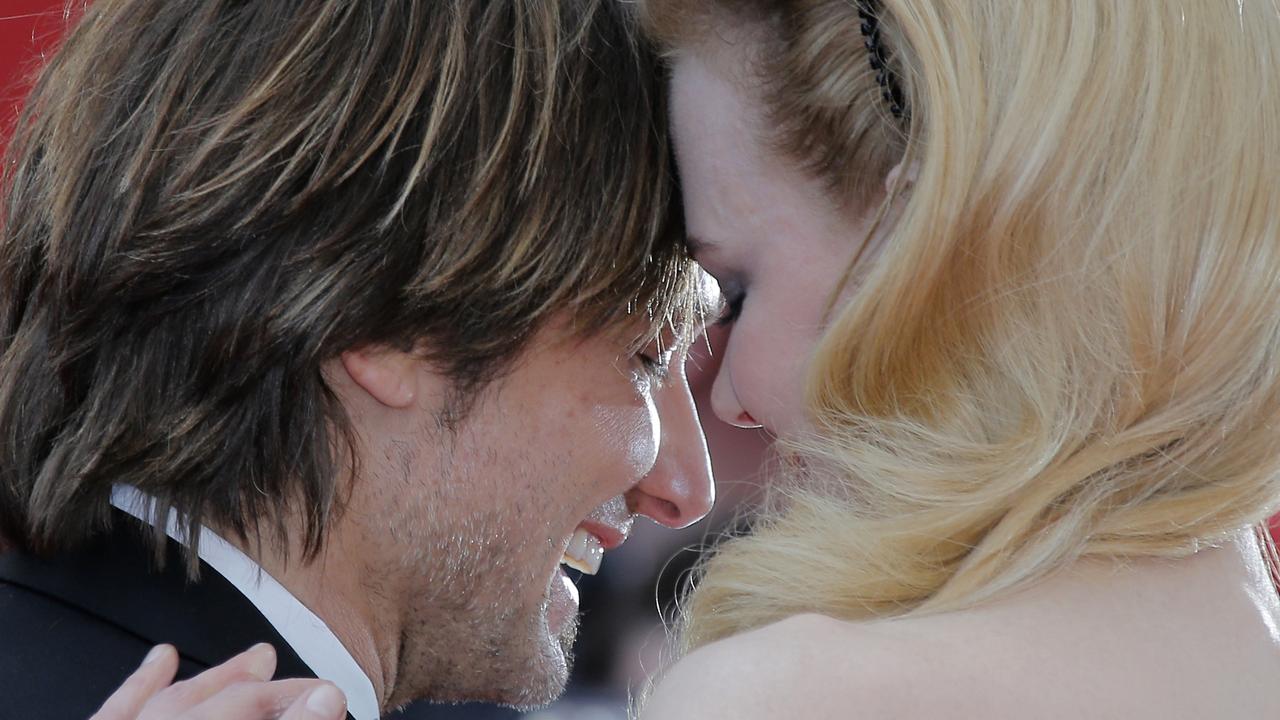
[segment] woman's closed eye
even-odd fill
[[[722,327],[732,325],[740,316],[745,298],[745,292],[739,288],[727,287],[723,292],[722,308],[719,317],[715,322],[715,326]]]

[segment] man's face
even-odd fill
[[[560,567],[567,550],[586,562],[625,540],[634,512],[675,528],[699,520],[712,507],[713,489],[703,435],[684,374],[683,357],[670,357],[667,378],[661,379],[645,359],[657,359],[654,347],[638,355],[627,354],[625,338],[570,339],[554,326],[540,332],[511,373],[484,390],[464,421],[451,431],[438,426],[439,399],[418,399],[418,425],[383,443],[370,444],[372,460],[356,486],[348,516],[363,529],[369,593],[382,594],[404,613],[393,702],[428,696],[437,700],[484,700],[522,706],[543,705],[558,696],[567,682],[577,621],[577,592]]]

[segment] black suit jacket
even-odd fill
[[[202,562],[199,583],[188,583],[181,548],[169,539],[164,570],[157,570],[144,534],[152,531],[124,513],[116,513],[114,529],[80,552],[48,561],[13,551],[0,555],[0,720],[86,720],[139,664],[151,647],[161,643],[173,643],[180,651],[179,679],[190,677],[260,642],[271,642],[278,654],[277,678],[315,678],[314,674],[252,604],[235,587]]]

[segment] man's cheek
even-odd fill
[[[642,400],[635,405],[621,406],[597,406],[593,413],[596,420],[596,429],[608,456],[605,461],[619,464],[618,469],[625,473],[628,484],[634,483],[649,473],[656,462],[661,432],[659,414],[651,393],[646,390],[640,393]]]

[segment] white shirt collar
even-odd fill
[[[348,651],[325,623],[255,562],[208,528],[200,527],[198,556],[241,592],[260,612],[318,678],[334,683],[347,697],[349,714],[356,720],[380,720],[379,707],[372,683]],[[154,524],[158,516],[155,499],[131,486],[117,484],[113,488],[111,504],[146,523]],[[177,512],[170,508],[165,529],[168,536],[185,546],[186,542],[180,526]]]

